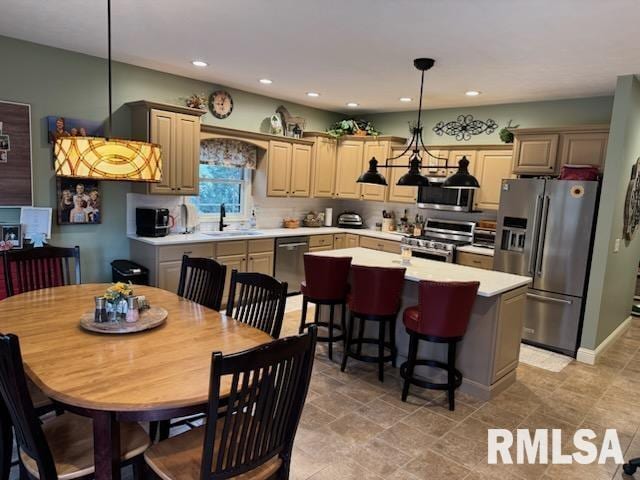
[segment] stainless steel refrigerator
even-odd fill
[[[503,179],[497,223],[494,270],[533,277],[533,282],[527,294],[527,304],[523,332],[523,341],[574,356],[577,350],[583,315],[593,241],[594,227],[600,185],[595,181],[546,180],[541,179]]]

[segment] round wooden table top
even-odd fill
[[[161,306],[169,312],[165,324],[152,330],[122,335],[108,335],[84,331],[79,324],[80,315],[94,309],[94,296],[103,294],[110,284],[84,284],[39,290],[18,295],[0,301],[0,332],[18,334],[27,374],[49,397],[68,405],[102,411],[144,411],[188,407],[207,402],[212,352],[220,351],[226,354],[236,353],[272,341],[269,335],[167,291],[151,287],[134,286],[134,294],[146,296],[151,305]]]

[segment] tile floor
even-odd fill
[[[372,365],[351,360],[345,374],[339,369],[340,349],[332,362],[327,359],[326,344],[319,344],[309,393],[294,446],[291,479],[296,480],[414,480],[418,479],[517,480],[601,480],[625,477],[618,465],[488,465],[486,461],[487,428],[561,428],[570,435],[579,427],[593,429],[601,437],[605,428],[617,428],[625,459],[640,456],[640,328],[640,319],[634,319],[632,326],[606,353],[595,367],[572,361],[558,373],[524,364],[519,365],[517,382],[492,401],[483,402],[459,393],[455,412],[448,411],[444,394],[413,387],[407,403],[400,402],[400,380],[396,369],[387,368],[384,384],[378,381]],[[300,311],[291,310],[286,314],[283,336],[297,333]],[[126,480],[132,479],[128,468],[122,476]],[[11,479],[18,478],[14,469]]]

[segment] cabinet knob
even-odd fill
[[[181,187],[178,187],[175,189],[180,190],[181,190]]]

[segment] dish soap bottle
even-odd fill
[[[255,230],[257,227],[257,220],[256,218],[255,209],[253,209],[250,217],[249,222],[250,229]]]

